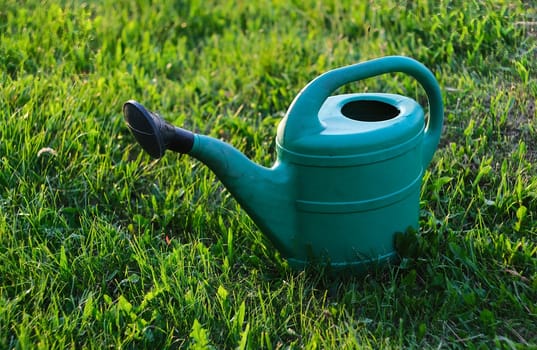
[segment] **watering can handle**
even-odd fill
[[[423,150],[423,163],[426,167],[431,160],[439,141],[443,122],[443,104],[441,91],[437,81],[429,69],[414,59],[402,56],[389,56],[331,70],[312,80],[299,94],[292,103],[286,115],[287,120],[283,137],[285,142],[291,143],[304,135],[322,131],[323,127],[318,118],[318,113],[325,100],[338,88],[348,83],[388,73],[403,72],[413,77],[423,86],[428,98],[430,116],[425,131]]]

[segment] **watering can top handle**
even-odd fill
[[[299,94],[295,99],[289,109],[286,116],[287,120],[283,137],[285,142],[291,142],[306,134],[322,130],[322,125],[318,118],[318,113],[325,100],[338,88],[348,83],[388,73],[403,72],[413,77],[423,86],[428,98],[430,115],[425,132],[424,143],[424,166],[430,162],[439,140],[443,121],[443,103],[440,88],[436,79],[429,69],[414,59],[402,56],[389,56],[331,70],[312,80]]]

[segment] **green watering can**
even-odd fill
[[[382,264],[395,258],[394,236],[411,228],[418,230],[420,189],[424,169],[428,166],[439,142],[443,120],[443,105],[441,91],[433,74],[422,64],[410,58],[397,56],[390,56],[328,71],[312,81],[298,94],[278,128],[276,140],[277,160],[271,168],[257,165],[231,145],[210,137],[193,133],[171,125],[132,99],[122,106],[126,122],[139,143],[154,158],[162,157],[166,149],[191,155],[210,167],[237,201],[293,268],[302,269],[309,264],[328,264],[334,269],[349,268],[363,270],[374,264]],[[383,93],[362,93],[330,96],[338,88],[348,83],[391,72],[402,72],[414,77],[423,87],[428,97],[430,116],[426,124],[423,110],[417,102],[405,96]]]

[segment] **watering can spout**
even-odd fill
[[[142,148],[154,158],[162,157],[166,149],[193,156],[209,167],[261,230],[284,256],[289,251],[291,233],[294,228],[293,203],[291,194],[289,167],[285,164],[278,162],[271,168],[260,166],[253,162],[233,146],[214,138],[198,134],[173,126],[156,114],[150,112],[143,106],[136,101],[130,100],[123,105],[123,112],[128,126]],[[282,209],[288,212],[288,216],[279,215]]]

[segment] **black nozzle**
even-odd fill
[[[157,114],[150,112],[143,106],[134,100],[130,100],[124,104],[123,109],[124,116],[127,124],[138,142],[142,147],[151,157],[158,158],[162,157],[166,149],[181,153],[187,153],[191,151],[194,141],[194,133],[174,126],[168,123]]]

